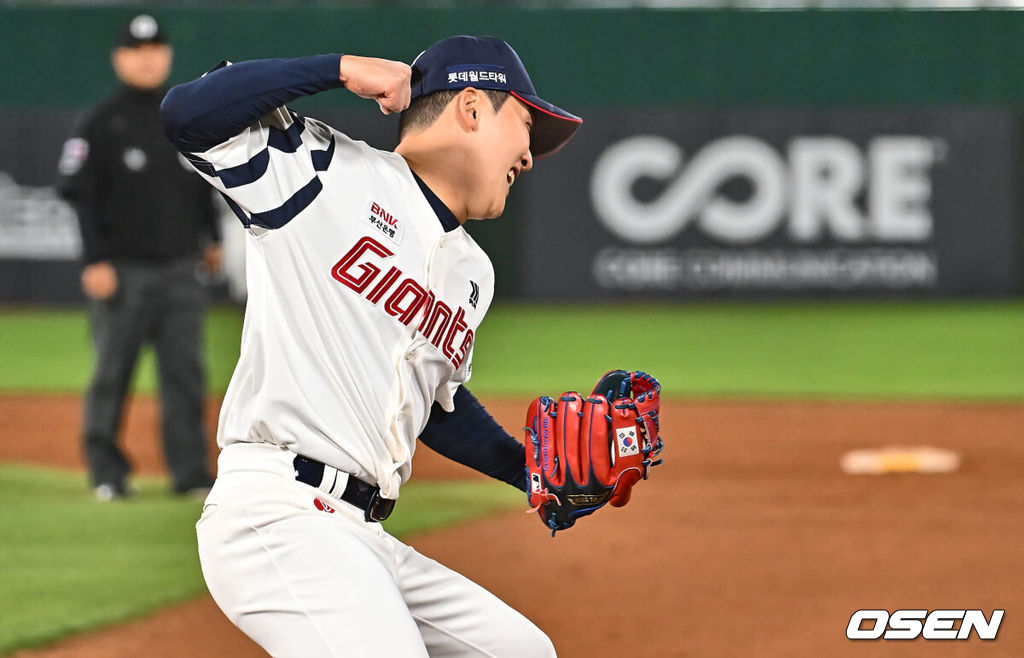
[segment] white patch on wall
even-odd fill
[[[81,240],[76,216],[70,205],[60,199],[54,187],[33,187],[20,185],[6,172],[0,170],[0,258],[21,258],[39,260],[77,260],[81,253]]]

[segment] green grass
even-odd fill
[[[594,307],[501,306],[491,311],[479,333],[471,386],[477,394],[532,395],[588,387],[606,368],[645,369],[661,379],[665,394],[682,396],[1020,398],[1024,395],[1024,301],[984,302],[905,302],[651,305]]]
[[[668,395],[686,396],[845,397],[923,397],[976,399],[1024,398],[1024,301],[797,303],[568,306],[499,305],[491,310],[478,335],[471,388],[479,395],[532,395],[588,386],[608,368],[648,369],[661,380]],[[78,311],[35,311],[0,314],[0,391],[43,392],[78,392],[85,386],[91,364],[86,317]],[[241,316],[237,310],[221,307],[210,312],[205,337],[210,392],[223,392],[237,358]],[[136,377],[137,391],[154,390],[153,360],[145,356]]]
[[[94,501],[83,474],[0,464],[0,601],[0,654],[49,642],[68,634],[140,616],[171,603],[183,601],[205,591],[196,553],[194,524],[200,513],[202,503],[170,495],[165,480],[139,478],[139,494],[130,501],[105,504]],[[398,536],[451,524],[498,510],[525,504],[521,493],[498,483],[425,482],[407,484],[387,529]]]
[[[93,355],[87,314],[80,310],[31,310],[0,312],[0,391],[35,392],[80,392],[87,383],[93,362]],[[221,392],[225,390],[238,357],[242,319],[241,311],[228,307],[213,308],[207,316],[204,338],[204,346],[208,385],[211,392]],[[146,347],[140,357],[134,379],[135,390],[146,393],[156,390],[155,360],[151,348]]]
[[[660,378],[668,396],[712,396],[1023,399],[1024,391],[1024,301],[898,302],[569,306],[500,305],[491,310],[478,335],[471,388],[479,395],[528,396],[587,388],[604,370],[615,367],[648,370]],[[204,591],[196,557],[194,527],[200,503],[171,497],[162,480],[140,480],[141,494],[129,503],[106,505],[94,502],[82,474],[0,465],[0,653],[53,640],[66,634],[141,615]],[[80,392],[86,384],[92,358],[84,312],[36,310],[0,313],[0,392]],[[522,504],[521,494],[505,486],[487,483],[413,483],[405,487],[395,517],[386,524],[392,533],[403,535]],[[237,357],[241,320],[239,311],[223,307],[209,313],[205,343],[210,391],[224,391]],[[151,355],[145,355],[136,376],[136,390],[153,391],[155,379]]]

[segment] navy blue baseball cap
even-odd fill
[[[506,91],[530,107],[534,120],[531,136],[531,152],[536,159],[554,154],[568,142],[582,123],[582,119],[540,98],[518,54],[503,40],[491,37],[455,36],[436,42],[420,54],[412,63],[411,99],[440,91],[461,89],[469,87]]]

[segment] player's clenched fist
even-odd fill
[[[342,55],[340,62],[340,80],[346,88],[360,97],[376,100],[385,115],[404,111],[410,103],[410,89],[411,67],[404,63],[390,60],[350,55]]]

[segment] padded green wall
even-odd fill
[[[511,42],[522,55],[542,92],[567,105],[582,107],[685,103],[702,105],[967,104],[1017,104],[1024,101],[1024,77],[1019,73],[1024,56],[1024,12],[828,11],[727,11],[336,8],[278,8],[264,6],[209,9],[181,8],[154,11],[168,23],[178,54],[175,76],[180,81],[204,71],[219,60],[346,51],[410,60],[432,40],[454,33],[497,34]],[[0,10],[0,51],[4,63],[0,94],[2,107],[77,108],[94,100],[97,87],[114,85],[106,57],[120,24],[135,11],[123,8],[10,8]]]

